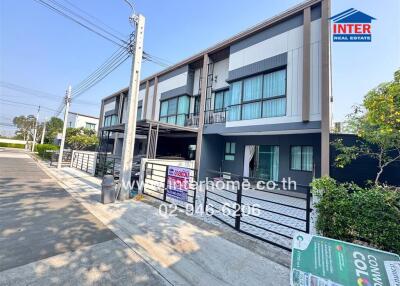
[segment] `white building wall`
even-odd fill
[[[226,81],[228,77],[229,71],[229,57],[225,59],[214,63],[213,78],[213,86],[212,84],[213,89],[218,89],[226,87],[230,86],[229,85]]]
[[[100,119],[91,117],[78,114],[70,113],[69,112],[67,121],[68,123],[67,127],[78,128],[86,128],[86,123],[95,124],[95,129],[97,132],[99,124],[99,120]]]

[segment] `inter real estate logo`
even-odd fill
[[[372,20],[376,20],[375,18],[353,8],[351,8],[330,18],[333,22],[333,42],[371,42],[371,26]]]

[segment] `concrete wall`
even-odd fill
[[[10,139],[4,138],[0,138],[0,143],[5,143],[18,144],[25,145],[26,143],[26,141],[22,140]]]

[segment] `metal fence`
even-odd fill
[[[63,166],[68,165],[71,163],[72,153],[72,151],[68,150],[64,150],[63,153],[62,164]],[[58,162],[59,155],[59,151],[57,151],[51,153],[50,162],[50,166],[56,166]]]
[[[81,170],[87,173],[94,175],[95,169],[96,159],[97,153],[93,152],[89,152],[73,151],[72,156],[71,163],[71,167],[73,167]]]
[[[162,164],[149,162],[145,162],[145,168],[143,184],[143,193],[154,198],[176,205],[181,208],[187,208],[188,204],[192,206],[195,211],[196,193],[196,186],[193,184],[189,184],[189,187],[186,202],[171,198],[172,197],[167,196],[167,183],[168,178],[167,174],[169,165]],[[196,170],[189,168],[185,168],[190,170],[190,175],[189,182],[192,183],[196,180]]]
[[[262,182],[266,180],[254,178],[231,175],[225,173],[214,171],[209,171],[210,175],[206,187],[205,194],[204,211],[210,214],[225,224],[241,232],[262,240],[289,251],[291,250],[291,241],[295,232],[298,231],[309,233],[310,229],[310,216],[311,210],[310,205],[311,195],[309,186],[297,185],[297,191],[284,190],[282,183],[276,182],[276,189],[270,190],[261,184],[257,186],[256,182]],[[246,188],[243,188],[243,181],[246,181]]]

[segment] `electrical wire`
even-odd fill
[[[56,7],[43,0],[33,0],[36,2],[40,4],[45,7],[46,7],[62,16],[67,18],[92,32],[105,39],[123,48],[123,44],[127,42],[122,40],[122,44],[98,31],[94,30],[96,29],[80,21]],[[86,22],[90,23],[89,19]],[[118,40],[121,41],[121,39]]]
[[[58,101],[64,97],[46,92],[33,89],[19,85],[12,83],[1,81],[0,82],[0,87],[1,87],[23,93],[27,95],[33,96],[35,97],[44,98],[55,101]],[[88,101],[80,100],[78,100],[74,103],[87,105],[88,104],[96,104],[96,103]],[[0,96],[6,96],[13,97],[13,95],[4,94],[0,94]]]
[[[76,23],[103,38],[121,47],[97,69],[76,86],[73,89],[72,98],[77,99],[75,98],[83,94],[107,76],[129,58],[129,52],[132,53],[134,42],[132,35],[128,41],[125,40],[109,31],[110,27],[104,24],[108,29],[102,27],[98,24],[91,21],[77,12],[60,3],[55,0],[33,0],[36,2],[58,14]],[[143,57],[143,61],[150,61],[163,67],[167,67],[170,65],[166,60],[144,52]],[[98,22],[101,22],[99,20],[88,13],[72,4],[68,0],[64,0],[72,7],[80,11]],[[56,111],[57,117],[62,111],[62,106]],[[134,13],[134,7],[130,2],[125,0],[130,6]],[[133,21],[133,16],[131,16],[129,21]]]
[[[72,3],[71,1],[67,0],[62,0],[67,3],[71,6],[77,10],[81,12],[87,16],[100,23],[104,26],[108,28],[110,30],[117,34],[118,34],[123,38],[125,38],[125,34],[124,36],[122,33],[115,29],[105,23],[100,19],[90,14],[84,10]]]
[[[105,69],[97,70],[91,75],[88,77],[91,77],[91,80],[83,85],[77,90],[73,92],[73,97],[71,98],[75,99],[87,91],[94,86],[99,82],[102,80],[122,64],[130,57],[130,53],[125,52],[121,54],[116,58],[116,59],[109,63],[107,65]]]
[[[78,93],[84,89],[88,86],[100,75],[108,71],[110,68],[112,66],[117,62],[123,57],[128,54],[127,50],[122,49],[124,48],[120,48],[114,52],[110,57],[93,72],[78,84],[72,88],[72,94],[74,95]]]
[[[3,99],[0,98],[0,101],[3,101],[2,104],[14,104],[34,107],[38,107],[39,105],[25,103],[19,102]],[[46,109],[50,111],[56,111],[56,110],[51,108],[45,107],[41,105],[40,104],[41,108],[42,108]]]

